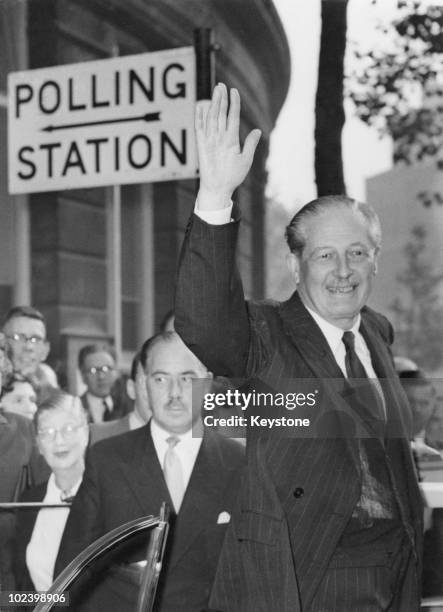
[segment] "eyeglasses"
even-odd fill
[[[25,333],[17,333],[5,336],[10,340],[18,344],[25,344],[29,343],[34,346],[38,346],[43,344],[46,340],[42,337],[37,335],[27,336]]]
[[[95,376],[99,374],[100,373],[104,374],[108,374],[112,372],[115,368],[111,366],[105,365],[102,366],[92,367],[83,370],[84,374],[89,374]]]
[[[70,440],[74,438],[79,429],[85,427],[86,422],[77,425],[68,423],[59,429],[52,427],[41,429],[38,430],[38,435],[42,441],[48,442],[51,441],[51,442],[55,440],[58,432],[66,440]]]

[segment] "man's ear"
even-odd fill
[[[211,391],[212,389],[213,382],[214,378],[214,376],[212,372],[208,370],[205,377],[206,379],[206,383],[204,383],[206,390],[207,393]]]
[[[373,274],[374,276],[377,274],[378,270],[378,259],[380,251],[379,248],[376,248],[374,255],[374,261]]]
[[[294,279],[296,284],[298,284],[300,275],[300,265],[299,258],[293,253],[291,252],[286,255],[286,263],[291,275]]]
[[[127,394],[131,400],[135,401],[136,398],[135,383],[130,377],[126,381],[126,390]]]
[[[146,375],[141,365],[139,370],[137,370],[137,374],[135,380],[134,387],[135,399],[137,399],[137,395],[139,395],[142,402],[148,403],[148,392],[146,379]]]

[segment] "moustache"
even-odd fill
[[[185,409],[185,405],[184,404],[181,400],[176,399],[172,399],[168,401],[166,405],[166,408],[173,409]]]

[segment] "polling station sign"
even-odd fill
[[[9,190],[11,194],[191,178],[196,176],[197,160],[193,124],[195,100],[195,54],[193,46],[176,49],[11,73],[8,76],[8,146]]]

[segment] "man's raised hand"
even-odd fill
[[[254,153],[260,138],[261,132],[257,129],[252,130],[247,136],[241,150],[239,138],[240,116],[240,96],[236,89],[230,89],[230,105],[228,113],[228,94],[225,84],[219,83],[214,89],[211,101],[196,102],[195,127],[200,169],[200,185],[198,197],[198,205],[200,210],[215,210],[223,208],[229,205],[233,192],[244,180],[252,164]]]

